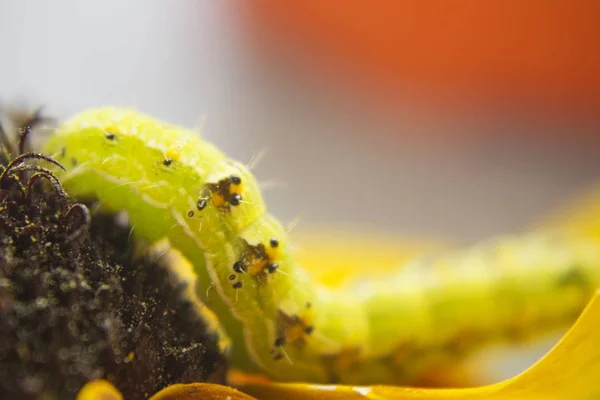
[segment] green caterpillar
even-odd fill
[[[95,197],[109,210],[127,210],[136,235],[153,241],[165,237],[191,261],[198,275],[197,293],[217,316],[232,342],[231,364],[246,371],[259,370],[276,379],[292,381],[363,383],[409,382],[416,375],[430,367],[462,357],[486,342],[502,338],[513,338],[567,324],[575,319],[600,283],[600,248],[594,242],[553,233],[499,239],[462,251],[411,261],[383,280],[368,280],[333,289],[314,281],[302,267],[296,265],[286,230],[268,213],[254,177],[243,164],[231,160],[195,132],[159,121],[131,110],[104,108],[82,112],[56,130],[46,145],[45,152],[60,161],[67,170],[57,172],[68,193],[78,198]]]

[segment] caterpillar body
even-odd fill
[[[114,108],[102,108],[82,112],[58,128],[47,143],[45,151],[66,166],[66,172],[56,171],[69,194],[79,198],[96,197],[107,209],[127,211],[136,235],[153,241],[165,237],[192,262],[197,273],[197,293],[214,312],[233,343],[231,364],[245,370],[261,370],[276,379],[292,381],[363,383],[409,382],[415,375],[450,359],[462,358],[472,350],[494,339],[515,338],[573,322],[600,283],[600,249],[596,242],[555,232],[502,238],[464,250],[412,260],[382,280],[370,279],[331,289],[316,281],[301,267],[295,263],[287,233],[277,219],[268,214],[254,177],[243,164],[231,160],[193,131],[159,121],[134,111]]]

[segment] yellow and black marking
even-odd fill
[[[180,150],[176,148],[172,147],[166,150],[164,158],[162,161],[162,165],[166,167],[171,167],[172,163],[179,160],[181,156]]]
[[[273,348],[271,354],[274,360],[278,360],[282,358],[284,354],[281,350],[282,346],[287,345],[292,345],[301,349],[306,345],[307,337],[314,332],[314,326],[312,323],[312,311],[311,313],[312,304],[308,301],[305,306],[305,310],[300,315],[296,314],[290,315],[279,309],[277,321],[277,336],[273,344]]]
[[[104,128],[105,136],[108,142],[116,142],[117,140],[117,132],[119,132],[119,127],[113,124],[110,124]]]
[[[229,212],[230,206],[239,206],[243,198],[242,195],[244,188],[241,177],[237,175],[231,175],[220,180],[216,183],[207,183],[204,187],[202,194],[196,204],[198,210],[201,211],[211,202],[216,207]],[[166,160],[171,160],[171,158],[167,158]]]
[[[257,279],[260,283],[264,283],[267,276],[276,272],[279,267],[278,258],[279,260],[279,240],[274,237],[269,239],[269,243],[266,245],[262,243],[255,245],[251,245],[243,240],[243,249],[241,258],[233,264],[233,271],[238,274],[248,273]],[[233,285],[236,288],[237,283]]]

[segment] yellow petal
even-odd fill
[[[516,377],[500,383],[479,388],[461,389],[420,389],[385,386],[359,387],[324,385],[272,383],[268,384],[252,384],[245,386],[243,390],[261,400],[280,399],[290,400],[345,399],[369,399],[373,400],[390,399],[404,400],[429,399],[463,399],[467,400],[484,399],[525,399],[529,400],[576,399],[600,399],[600,293],[596,294],[578,320],[557,345],[544,357],[529,369]]]
[[[433,238],[410,237],[391,234],[387,235],[380,233],[376,235],[366,234],[362,232],[344,230],[323,229],[311,231],[294,231],[294,254],[299,264],[308,269],[316,280],[329,286],[337,286],[348,281],[358,280],[363,277],[385,277],[390,271],[395,270],[405,261],[416,256],[437,251],[449,247],[440,241]]]
[[[172,385],[162,390],[150,398],[149,400],[255,400],[254,398],[235,389],[230,387],[215,384],[203,383],[194,383],[190,384],[178,384]]]
[[[123,400],[121,393],[109,382],[105,380],[95,380],[87,383],[83,387],[79,392],[75,400]]]
[[[574,198],[562,205],[552,212],[545,215],[534,223],[534,228],[539,228],[546,229],[551,228],[569,232],[574,235],[579,236],[589,237],[600,240],[600,186],[596,186],[586,190]]]

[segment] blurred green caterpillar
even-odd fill
[[[79,198],[94,197],[112,211],[126,210],[138,236],[154,241],[165,237],[191,261],[198,275],[197,293],[217,316],[233,343],[231,358],[233,366],[249,371],[262,371],[272,378],[293,381],[361,383],[408,382],[422,371],[451,359],[458,359],[491,340],[517,338],[573,322],[600,283],[600,249],[596,242],[557,233],[540,233],[496,239],[465,250],[409,261],[383,279],[369,279],[333,289],[315,281],[294,260],[288,236],[280,223],[268,213],[254,177],[243,164],[231,160],[195,132],[159,121],[129,109],[103,108],[82,112],[56,130],[44,149],[68,169],[57,172],[68,193]],[[347,177],[340,185],[364,184]]]

